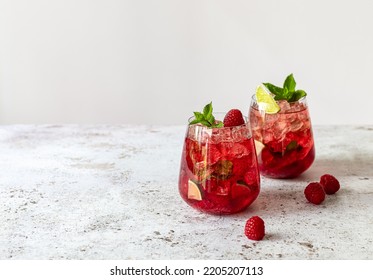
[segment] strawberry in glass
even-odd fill
[[[302,90],[295,90],[296,84],[292,73],[285,80],[282,88],[269,83],[264,83],[258,86],[256,93],[252,99],[249,115],[253,135],[257,151],[259,168],[262,175],[273,178],[292,178],[298,176],[309,168],[315,159],[315,149],[311,123],[309,112],[306,100],[306,92]]]
[[[255,149],[249,124],[247,123],[239,110],[233,109],[226,114],[212,114],[212,104],[210,103],[204,107],[203,112],[194,112],[194,117],[190,118],[183,147],[179,179],[179,192],[184,201],[194,208],[212,214],[230,214],[242,211],[248,207],[259,196],[260,186],[260,179]]]

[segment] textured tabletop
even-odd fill
[[[185,128],[181,126],[71,125],[14,125],[0,127],[0,259],[373,259],[373,126],[315,126],[316,159],[312,167],[298,179],[280,180],[261,178],[261,192],[257,200],[244,212],[229,216],[214,216],[198,212],[184,203],[178,193],[178,174]],[[321,205],[313,205],[307,202],[303,194],[304,187],[311,181],[317,181],[323,173],[331,173],[340,180],[341,188],[337,194],[328,196]],[[265,220],[267,233],[264,240],[257,242],[249,240],[244,235],[245,221],[253,215],[259,215]]]

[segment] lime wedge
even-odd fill
[[[201,200],[202,200],[202,195],[200,190],[197,184],[195,183],[191,180],[189,180],[188,183],[188,193],[187,195],[188,199]]]
[[[254,141],[256,150],[256,154],[259,155],[265,146],[262,142],[255,140]]]
[[[274,99],[271,94],[263,84],[262,84],[257,87],[256,92],[256,97],[257,103],[259,107],[259,110],[264,111],[268,114],[274,114],[280,111],[280,107],[279,106]]]

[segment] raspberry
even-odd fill
[[[265,228],[264,221],[258,216],[254,216],[247,220],[245,227],[245,234],[249,239],[258,241],[263,239],[263,238],[265,234]]]
[[[247,160],[244,158],[239,158],[233,161],[233,172],[232,170],[233,175],[239,177],[237,178],[242,178],[243,176],[246,172],[248,168],[247,164]]]
[[[212,165],[216,163],[222,156],[219,150],[216,145],[212,144],[207,147],[206,148],[206,158],[208,165]]]
[[[243,116],[240,110],[236,109],[231,109],[225,116],[223,122],[225,127],[230,127],[237,126],[241,125],[245,123]]]
[[[340,184],[338,180],[333,176],[329,174],[324,174],[320,179],[320,183],[324,189],[325,193],[329,195],[332,194],[336,193],[340,188]]]
[[[317,205],[320,204],[324,201],[325,197],[325,193],[323,188],[321,184],[317,182],[313,182],[309,184],[308,185],[304,190],[304,194],[307,200],[312,203]]]
[[[255,188],[259,186],[260,182],[258,181],[261,179],[259,179],[257,171],[254,169],[252,169],[245,173],[244,178],[245,183],[250,187],[255,187]]]

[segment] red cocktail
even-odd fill
[[[299,100],[294,102],[289,102],[285,100],[276,101],[280,108],[279,112],[272,114],[267,114],[259,108],[255,96],[253,96],[250,111],[250,121],[255,144],[257,149],[259,169],[262,175],[274,178],[291,178],[299,175],[310,167],[315,158],[315,150],[310,117],[305,96]]]
[[[229,127],[207,127],[202,124],[188,124],[182,155],[179,182],[179,191],[183,199],[191,206],[202,211],[214,214],[229,214],[238,212],[243,210],[251,204],[257,197],[260,190],[260,178],[257,163],[256,153],[249,124],[245,123],[241,125]]]

